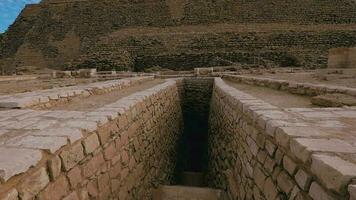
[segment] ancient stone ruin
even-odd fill
[[[19,73],[19,69],[27,69],[27,75],[0,76],[0,200],[242,200],[356,200],[356,4],[353,0],[321,1],[299,0],[232,1],[194,0],[42,0],[39,4],[27,5],[15,22],[6,33],[0,35],[0,63],[3,74]]]
[[[291,66],[320,67],[327,64],[328,50],[332,48],[356,46],[355,37],[356,5],[354,0],[325,0],[321,1],[299,0],[236,1],[170,0],[142,0],[138,1],[108,0],[43,0],[38,4],[28,5],[2,38],[0,62],[9,71],[15,70],[10,66],[39,66],[59,69],[84,68],[99,68],[103,70],[131,70],[142,71],[148,68],[157,67],[179,70],[193,69],[194,67],[221,66],[239,63],[250,65],[273,66]]]

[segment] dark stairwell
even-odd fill
[[[214,78],[186,78],[180,81],[180,96],[184,122],[184,129],[179,142],[177,163],[174,176],[175,178],[171,186],[162,186],[158,188],[154,194],[154,200],[183,200],[187,199],[208,200],[213,200],[224,199],[223,191],[210,188],[207,188],[206,176],[208,163],[208,144],[209,112]]]

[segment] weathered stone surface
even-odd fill
[[[311,185],[309,192],[309,194],[313,199],[314,200],[336,200],[336,198],[334,198],[327,193],[325,191],[318,183],[314,182]]]
[[[16,189],[12,189],[9,191],[5,193],[7,194],[0,194],[0,199],[3,200],[16,200],[20,199],[18,197],[18,191]]]
[[[323,94],[325,95],[320,95],[312,98],[311,101],[314,105],[322,106],[327,107],[333,107],[352,106],[356,106],[356,99],[355,97],[343,94]]]
[[[18,174],[26,172],[31,166],[35,166],[41,159],[42,155],[41,151],[36,150],[24,149],[4,148],[0,147],[0,178],[5,181]]]
[[[92,134],[85,139],[84,138],[83,144],[85,151],[86,154],[90,154],[91,153],[95,150],[100,146],[99,139],[96,133],[95,133],[93,134]]]
[[[312,178],[312,177],[303,170],[301,169],[299,169],[295,176],[295,179],[300,188],[305,191],[309,191],[307,190],[309,189]]]
[[[60,156],[62,160],[62,165],[66,171],[68,171],[72,168],[80,161],[84,158],[84,151],[81,143],[77,143],[77,144],[70,147],[71,148],[62,152],[61,152]]]
[[[49,200],[47,199],[56,200],[60,200],[69,193],[69,185],[65,176],[61,176],[55,181],[51,183],[39,194],[37,198],[40,200]]]
[[[348,187],[348,191],[350,196],[350,200],[356,200],[356,185],[349,185]]]
[[[54,180],[60,175],[61,171],[61,159],[57,156],[55,156],[55,157],[48,161],[48,164],[49,174],[52,181]]]
[[[50,153],[54,153],[62,147],[66,145],[67,145],[67,138],[63,137],[52,137],[32,136],[26,136],[18,139],[16,138],[7,142],[7,146],[15,147],[19,147],[35,149],[39,149],[49,151]]]
[[[45,169],[46,168],[41,168],[29,176],[28,176],[22,181],[18,188],[19,195],[21,199],[22,200],[30,200],[34,198],[40,191],[46,187],[49,182],[49,178]]]
[[[337,192],[341,192],[346,186],[352,178],[356,178],[356,165],[352,163],[346,161],[336,156],[320,155],[312,155],[312,164],[311,169],[317,176],[326,186],[329,189],[331,189]]]

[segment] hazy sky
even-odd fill
[[[24,7],[27,4],[33,3],[37,3],[41,0],[0,0],[0,33],[5,32],[9,25],[11,25],[14,21],[20,12]]]

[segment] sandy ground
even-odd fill
[[[322,80],[317,78],[314,73],[313,73],[307,72],[309,73],[287,73],[267,74],[267,73],[260,75],[252,74],[248,76],[261,77],[263,77],[276,79],[293,81],[306,83],[310,83],[321,84],[343,86],[356,88],[356,77],[354,77],[346,75],[333,75],[328,77],[328,80]]]
[[[66,79],[37,79],[31,80],[9,81],[0,81],[0,95],[28,92],[37,90],[50,89],[56,87],[64,87],[83,84],[87,84],[95,81],[95,79],[79,79],[70,78]]]
[[[286,92],[272,89],[264,87],[254,86],[245,84],[241,84],[229,81],[224,80],[227,84],[239,90],[249,94],[253,96],[269,103],[272,105],[283,108],[307,108],[316,107],[316,106],[312,104],[310,100],[311,98],[306,96],[296,95]]]
[[[147,89],[164,82],[166,80],[160,79],[156,79],[152,81],[145,82],[141,84],[133,86],[120,90],[115,90],[109,93],[98,95],[93,95],[86,98],[80,97],[73,98],[72,100],[66,103],[60,104],[56,106],[50,108],[50,110],[60,110],[83,111],[89,111],[94,110],[108,104],[115,102],[121,98],[122,98],[131,94]]]

